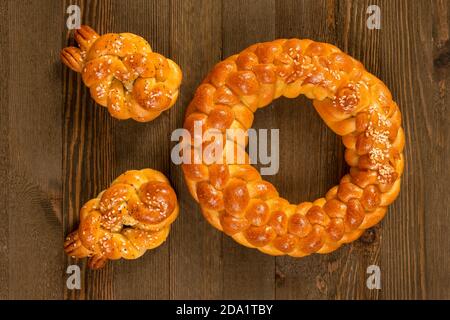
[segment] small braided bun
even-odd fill
[[[246,145],[229,138],[235,129],[247,130],[251,127],[255,111],[267,105],[280,96],[294,98],[302,94],[313,100],[313,105],[327,125],[337,134],[343,137],[343,142],[346,148],[345,159],[351,168],[349,173],[343,177],[338,185],[330,189],[324,197],[311,202],[292,204],[281,197],[273,185],[262,179],[258,171],[248,163],[241,163],[226,157],[219,163],[208,164],[203,160],[197,163],[183,165],[184,176],[191,194],[200,205],[204,216],[213,226],[229,235],[239,243],[272,255],[287,255],[301,257],[314,253],[328,253],[358,238],[364,230],[378,223],[384,216],[388,207],[396,198],[399,192],[404,163],[402,151],[405,143],[404,134],[401,124],[401,114],[388,89],[380,80],[365,70],[362,64],[330,44],[298,39],[282,39],[271,42],[255,44],[217,64],[196,91],[195,95],[186,112],[184,127],[194,136],[194,123],[201,123],[202,133],[210,129],[221,132],[225,150],[245,150]],[[203,147],[216,142],[206,135],[202,135]],[[191,141],[190,152],[194,153],[197,144]]]
[[[127,171],[112,182],[111,186],[102,192],[95,198],[87,202],[81,209],[79,228],[67,237],[64,246],[66,253],[74,258],[90,257],[88,265],[93,269],[102,268],[108,260],[125,259],[136,259],[143,255],[146,251],[157,247],[163,243],[169,234],[171,224],[178,216],[179,208],[176,195],[167,178],[160,172],[150,169],[144,169],[139,171],[135,170]]]
[[[99,104],[107,108],[111,115],[118,119],[125,119],[132,118],[137,121],[148,122],[159,116],[161,112],[172,107],[177,99],[182,76],[179,66],[174,62],[157,53],[153,52],[148,42],[141,37],[130,33],[111,33],[100,36],[91,28],[83,25],[75,31],[75,38],[80,48],[72,47],[64,48],[61,52],[61,58],[64,64],[82,75],[83,82],[89,87],[92,98]]]

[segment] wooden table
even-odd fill
[[[450,1],[359,1],[231,0],[215,1],[183,0],[159,1],[127,0],[83,1],[0,1],[0,94],[1,110],[0,125],[1,211],[0,236],[0,298],[104,299],[399,299],[450,298],[450,266],[449,155],[450,52],[449,35]],[[172,131],[182,126],[184,110],[200,82],[214,64],[251,44],[282,37],[309,38],[334,44],[364,63],[367,69],[385,81],[402,110],[406,139],[406,167],[401,194],[382,223],[366,232],[361,239],[328,255],[315,255],[301,259],[268,256],[239,245],[209,225],[202,217],[198,206],[188,194],[179,167],[171,163],[169,138]],[[151,123],[115,120],[102,108],[94,104],[78,75],[64,67],[59,60],[59,50],[74,40],[66,27],[66,7],[77,3],[82,9],[82,22],[101,32],[132,32],[147,38],[154,49],[178,62],[184,73],[181,94],[176,106]],[[87,270],[86,262],[67,259],[62,249],[63,237],[77,225],[80,207],[125,170],[151,167],[166,173],[180,198],[181,212],[165,244],[134,261],[115,261],[99,272]],[[341,140],[327,128],[305,98],[293,100],[281,99],[257,113],[254,128],[280,128],[280,172],[269,178],[288,200],[299,202],[322,196],[346,171]],[[66,269],[69,264],[80,265],[82,273],[82,290],[67,290]],[[366,287],[367,267],[373,264],[381,268],[381,290],[370,290]],[[381,9],[381,30],[366,28],[368,4],[377,4]]]

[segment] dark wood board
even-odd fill
[[[79,299],[450,299],[450,213],[448,204],[450,141],[450,0],[425,1],[271,0],[117,0],[13,1],[0,2],[0,131],[0,215],[0,299]],[[364,63],[365,67],[386,83],[400,107],[406,136],[406,166],[400,195],[380,224],[366,232],[361,239],[328,255],[315,255],[301,259],[268,256],[239,245],[206,223],[184,184],[181,169],[170,161],[170,133],[183,124],[184,111],[196,88],[214,64],[256,42],[288,37],[307,38],[332,43]],[[150,123],[116,120],[94,103],[79,76],[62,65],[58,57],[61,48],[74,43],[71,32],[66,28],[67,6],[78,4],[82,11],[82,23],[90,25],[99,32],[132,32],[147,38],[154,50],[175,60],[184,71],[180,98],[172,109]],[[179,198],[181,212],[166,242],[137,260],[112,262],[100,271],[89,271],[85,262],[67,258],[62,249],[63,238],[78,224],[78,214],[83,203],[95,196],[123,171],[146,167],[160,170],[168,176]],[[322,122],[306,98],[278,100],[255,115],[254,128],[280,128],[280,169],[277,175],[267,177],[286,199],[296,202],[310,200],[322,195],[347,172],[341,140]],[[65,270],[70,263],[81,266],[82,284],[80,291],[67,289]],[[366,27],[367,7],[372,4],[381,7],[381,30],[370,30]],[[366,287],[367,267],[373,264],[380,266],[382,289],[370,290]]]

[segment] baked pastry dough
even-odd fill
[[[388,207],[398,195],[404,163],[402,151],[405,143],[401,122],[401,114],[388,89],[380,80],[365,70],[362,64],[332,45],[309,40],[282,39],[271,42],[255,44],[217,64],[196,91],[195,95],[186,112],[184,126],[193,135],[194,121],[200,121],[204,133],[208,128],[222,132],[226,150],[238,150],[246,147],[229,138],[225,130],[249,129],[253,121],[253,113],[281,96],[294,98],[302,94],[313,100],[313,105],[327,125],[337,134],[343,137],[343,142],[346,148],[345,159],[351,168],[349,173],[343,177],[338,185],[330,189],[324,197],[311,202],[292,204],[281,197],[273,185],[262,179],[258,171],[247,163],[241,164],[224,156],[224,164],[215,163],[208,165],[204,161],[198,164],[184,164],[183,169],[186,182],[191,194],[200,205],[204,216],[213,226],[229,235],[239,243],[272,255],[287,255],[301,257],[314,253],[328,253],[358,238],[364,230],[378,223],[384,216]],[[202,137],[203,147],[214,142],[206,135]],[[191,142],[191,154],[195,145]]]
[[[176,63],[157,53],[153,52],[148,42],[141,37],[130,33],[110,33],[100,36],[91,27],[83,26],[75,31],[75,38],[80,48],[72,47],[64,48],[61,53],[61,58],[64,64],[82,75],[83,82],[89,87],[92,98],[99,104],[107,108],[112,116],[119,119],[125,119],[132,118],[137,121],[145,122],[153,120],[160,115],[162,111],[166,110],[173,106],[178,96],[182,75],[180,68]]]
[[[64,246],[66,253],[74,258],[90,257],[88,265],[93,269],[103,268],[108,259],[114,260],[122,258],[127,259],[136,259],[143,255],[146,251],[157,247],[163,243],[169,234],[171,223],[178,217],[179,208],[176,195],[165,176],[156,170],[148,169],[139,170],[132,170],[126,172],[113,181],[110,187],[102,192],[95,198],[87,202],[81,209],[79,228],[67,237]]]

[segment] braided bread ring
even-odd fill
[[[176,195],[167,178],[160,172],[150,169],[144,169],[139,171],[135,170],[127,171],[112,182],[110,187],[102,192],[95,198],[87,202],[80,211],[80,221],[79,228],[67,237],[64,246],[66,253],[74,258],[90,257],[88,265],[93,269],[103,268],[108,259],[114,260],[122,258],[127,259],[136,259],[143,255],[146,250],[154,249],[162,244],[168,236],[171,224],[178,216],[179,208]]]
[[[254,111],[267,105],[280,96],[294,98],[302,94],[313,100],[313,105],[326,124],[337,134],[343,137],[343,142],[346,148],[345,159],[351,168],[350,173],[344,176],[338,185],[330,189],[323,198],[295,205],[280,197],[275,187],[261,178],[259,172],[248,163],[240,164],[233,159],[223,158],[223,164],[214,163],[182,164],[184,177],[191,194],[200,205],[204,216],[213,226],[229,235],[239,243],[271,255],[287,255],[301,257],[314,253],[328,253],[358,238],[364,230],[376,224],[384,217],[387,208],[396,198],[400,189],[400,180],[404,164],[402,151],[405,143],[400,111],[384,83],[365,70],[362,64],[332,45],[309,40],[282,39],[271,42],[255,44],[217,64],[196,91],[195,95],[186,112],[184,127],[193,135],[194,122],[200,123],[204,132],[209,129],[219,130],[223,135],[224,149],[241,150],[246,147],[229,138],[228,132],[238,129],[246,131],[252,126]],[[202,136],[203,147],[214,142],[207,137]],[[190,146],[192,154],[195,147],[191,139]]]
[[[157,53],[153,52],[147,41],[136,35],[129,33],[111,33],[100,36],[88,26],[83,26],[76,30],[74,36],[80,48],[72,47],[64,48],[61,52],[61,58],[64,64],[82,75],[83,82],[89,87],[92,98],[100,105],[106,107],[112,116],[118,119],[125,119],[132,118],[137,121],[148,122],[159,116],[161,112],[172,107],[177,99],[182,76],[179,66],[174,62]]]

